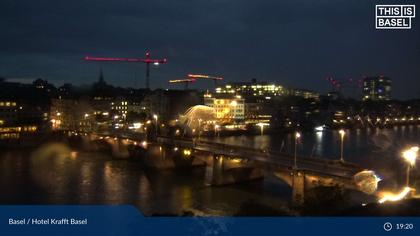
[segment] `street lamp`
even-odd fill
[[[344,141],[345,131],[341,129],[342,130],[339,130],[340,137],[341,141],[340,152],[340,161],[343,162],[344,162],[343,153],[343,149]]]
[[[155,132],[157,137],[158,133],[158,115],[154,114],[153,117],[155,120],[155,125],[156,123],[155,127]]]
[[[402,152],[402,156],[405,160],[407,163],[406,183],[406,186],[409,187],[409,180],[410,168],[415,165],[416,160],[418,151],[419,151],[419,147],[415,146],[414,146]]]
[[[294,168],[297,169],[297,147],[298,141],[301,136],[302,135],[298,132],[295,133],[295,138],[294,153]]]

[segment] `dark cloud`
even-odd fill
[[[99,68],[103,67],[107,81],[124,86],[139,86],[143,84],[144,65],[87,63],[82,60],[84,55],[139,57],[148,49],[157,57],[168,56],[169,63],[152,71],[153,87],[168,86],[166,80],[181,77],[189,72],[208,73],[224,76],[227,81],[243,81],[255,77],[261,80],[273,81],[293,87],[301,87],[323,91],[328,90],[328,84],[323,80],[327,75],[339,78],[359,78],[364,75],[384,74],[393,78],[395,95],[401,98],[419,97],[420,93],[417,84],[420,77],[420,19],[413,19],[413,30],[391,31],[379,31],[374,29],[374,4],[397,4],[405,1],[287,0],[183,0],[179,1],[161,0],[148,1],[138,0],[40,0],[36,1],[18,0],[1,0],[0,5],[0,75],[11,77],[34,77],[41,76],[54,82],[70,81],[76,84],[87,83],[96,79]],[[203,82],[196,85],[203,88],[213,84]]]

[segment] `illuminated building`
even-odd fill
[[[257,83],[257,82],[254,78],[251,82],[232,83],[217,87],[215,91],[219,94],[239,94],[243,96],[276,96],[285,95],[286,91],[283,86],[277,85],[274,83],[261,82]]]
[[[25,126],[8,126],[6,127],[0,126],[0,140],[7,139],[16,139],[20,138],[21,134],[32,133],[37,131],[38,129],[38,127],[33,125],[34,126],[27,125]]]
[[[114,100],[116,101],[111,102],[111,110],[113,111],[113,115],[114,114],[120,115],[124,117],[127,115],[128,109],[128,101],[121,97],[118,98]]]
[[[289,91],[289,95],[300,97],[303,97],[305,99],[319,99],[319,94],[315,92],[310,90],[300,89],[292,89]]]
[[[216,119],[221,123],[243,123],[245,118],[245,102],[242,97],[238,95],[224,94],[217,94],[211,95],[213,94],[206,93],[204,96],[204,105],[214,108]]]
[[[248,124],[266,123],[270,123],[272,118],[273,111],[273,107],[270,101],[272,100],[265,97],[252,97],[246,99],[244,104],[245,108],[245,123]]]
[[[5,124],[15,123],[18,117],[18,110],[17,103],[13,101],[10,101],[0,100],[0,125]]]
[[[217,87],[215,91],[215,96],[219,97],[223,96],[228,97],[240,96],[244,101],[244,123],[248,125],[255,125],[259,123],[272,123],[273,120],[279,120],[277,112],[275,111],[275,107],[278,107],[282,100],[287,98],[292,99],[289,97],[297,97],[296,99],[302,98],[305,100],[319,100],[319,94],[310,90],[300,89],[287,89],[282,86],[275,83],[261,82],[257,82],[255,78],[250,82],[232,83]],[[289,116],[289,113],[285,113],[285,116]],[[294,110],[293,113],[300,112]],[[311,114],[305,114],[308,116]],[[291,123],[288,120],[287,123]]]
[[[53,130],[67,130],[90,131],[93,125],[92,122],[93,116],[93,112],[89,106],[88,102],[82,100],[68,99],[52,99],[51,103],[50,116],[50,120],[51,126]]]
[[[363,81],[363,100],[371,100],[375,101],[386,100],[391,100],[391,92],[392,88],[391,83],[391,79],[383,76],[380,76],[376,77],[372,77],[364,78]]]
[[[34,81],[33,81],[32,85],[37,89],[43,91],[47,93],[51,93],[55,91],[56,91],[56,89],[53,84],[48,83],[48,81],[40,78],[39,78]]]
[[[47,90],[43,88],[38,88],[33,84],[26,84],[4,81],[6,80],[0,80],[0,139],[12,139],[21,137],[24,134],[42,130],[47,127],[48,121],[49,99],[49,94]],[[55,87],[45,84],[46,87],[51,87],[50,91]]]

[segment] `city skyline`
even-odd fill
[[[30,211],[31,205],[50,206],[49,212],[56,215],[55,206],[102,205],[125,205],[147,217],[202,217],[307,217],[356,216],[420,216],[420,171],[419,166],[420,144],[420,23],[415,16],[415,4],[405,0],[346,1],[314,0],[186,0],[182,1],[98,0],[42,0],[36,1],[2,0],[0,7],[0,203],[8,208],[18,206],[19,210],[10,215],[3,214],[10,227],[53,225],[54,216],[44,220]],[[414,224],[384,222],[384,231],[403,229],[401,225],[414,230]],[[117,212],[110,217],[118,224],[120,217],[130,228],[135,222]],[[378,218],[373,231],[380,230],[383,218]],[[86,211],[85,222],[94,216]],[[156,232],[151,225],[147,232]]]
[[[393,80],[393,97],[400,99],[419,98],[420,90],[415,86],[420,76],[420,52],[418,43],[420,34],[417,19],[413,19],[413,29],[400,31],[377,31],[374,26],[374,7],[377,2],[388,4],[389,0],[363,3],[351,3],[346,1],[322,2],[301,1],[301,3],[267,1],[257,4],[250,1],[193,1],[172,3],[164,1],[141,3],[134,1],[121,2],[110,0],[100,4],[96,1],[82,2],[55,2],[47,1],[21,4],[17,1],[4,1],[0,4],[3,34],[0,46],[0,76],[19,81],[41,77],[57,85],[69,82],[78,85],[96,82],[99,68],[102,68],[109,83],[124,87],[144,88],[144,65],[88,62],[83,60],[84,56],[141,57],[149,50],[153,56],[168,58],[168,64],[151,70],[151,88],[180,88],[169,84],[168,80],[181,78],[189,73],[203,73],[224,77],[226,82],[249,81],[253,78],[295,88],[305,88],[325,93],[331,88],[325,78],[332,77],[339,80],[351,78],[359,79],[365,76],[385,75]],[[196,84],[191,88],[203,89],[214,85],[210,81]],[[396,4],[402,1],[392,1]]]

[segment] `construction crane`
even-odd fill
[[[332,91],[338,91],[336,92],[340,91],[341,84],[340,82],[336,80],[331,77],[327,77],[326,80],[330,83]]]
[[[327,77],[326,80],[330,83],[332,91],[341,92],[343,91],[341,90],[346,88],[351,90],[353,91],[350,91],[352,94],[353,95],[357,94],[358,90],[362,87],[362,79],[356,80],[355,80],[351,78],[347,79],[337,80],[332,77]]]
[[[149,80],[150,78],[150,65],[152,62],[155,66],[156,65],[167,63],[167,59],[166,58],[160,59],[152,59],[149,52],[146,52],[145,57],[146,58],[120,58],[100,57],[96,57],[86,56],[84,59],[87,61],[92,61],[113,62],[128,62],[145,63],[146,65],[146,75],[145,88],[148,89],[150,88]]]
[[[216,87],[217,85],[217,81],[223,80],[223,78],[222,77],[218,77],[206,75],[200,74],[187,74],[188,78],[197,79],[209,79],[214,81],[215,85]]]
[[[184,83],[184,89],[187,90],[190,82],[191,83],[192,83],[196,81],[196,79],[178,79],[176,80],[169,80],[169,83]]]

